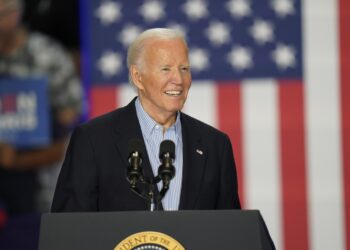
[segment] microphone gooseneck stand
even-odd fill
[[[141,140],[137,139],[132,139],[129,143],[129,164],[126,175],[127,179],[130,184],[130,189],[140,197],[147,200],[149,210],[152,211],[159,210],[159,205],[169,189],[170,184],[171,180],[175,175],[175,168],[173,164],[175,157],[175,144],[170,140],[165,140],[160,144],[159,157],[161,161],[161,164],[158,169],[158,175],[150,179],[146,179],[144,176],[142,166],[142,157],[144,150],[144,146]],[[162,188],[159,193],[156,192],[157,188],[157,185],[161,180],[163,184]],[[142,183],[147,188],[143,189],[139,189],[137,186],[138,183]],[[154,194],[158,194],[156,198]]]

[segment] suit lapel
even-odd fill
[[[128,165],[128,160],[129,154],[128,149],[129,141],[132,139],[141,139],[145,146],[145,143],[142,134],[141,128],[138,120],[136,112],[135,103],[136,98],[134,98],[129,104],[120,110],[120,114],[113,119],[113,123],[112,125],[114,129],[115,143],[117,151],[119,152],[123,160],[125,165],[125,170]],[[143,161],[142,166],[145,178],[148,179],[154,178],[154,176],[149,159],[146,148],[144,146]],[[159,193],[158,189],[156,188],[156,195]],[[163,209],[161,203],[160,205],[160,209]]]
[[[122,109],[120,115],[113,120],[113,125],[115,133],[115,144],[122,157],[124,162],[127,167],[128,163],[128,159],[129,155],[128,149],[129,141],[132,139],[138,139],[142,140],[145,146],[142,134],[138,119],[136,114],[135,103],[135,97],[127,106]],[[147,150],[143,154],[143,161],[142,168],[143,166],[145,176],[149,177],[153,177],[153,173],[147,153]]]
[[[183,142],[183,175],[181,195],[179,209],[194,209],[201,187],[206,160],[207,150],[201,142],[201,137],[191,126],[187,117],[182,112],[181,115],[182,134]]]

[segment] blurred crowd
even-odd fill
[[[51,131],[51,144],[40,147],[20,149],[4,141],[0,141],[0,249],[29,249],[36,249],[38,237],[40,218],[40,214],[49,211],[54,190],[64,152],[70,133],[76,124],[80,121],[83,110],[83,92],[79,74],[79,10],[78,1],[70,0],[0,0],[0,79],[14,78],[22,78],[34,76],[45,77],[48,81],[48,91]],[[18,242],[21,237],[23,242]]]

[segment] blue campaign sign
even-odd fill
[[[51,131],[49,111],[48,92],[48,82],[46,78],[0,78],[0,142],[5,142],[21,148],[42,146],[51,142]]]

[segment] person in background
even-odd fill
[[[48,211],[51,202],[53,190],[59,170],[60,162],[64,154],[66,141],[74,125],[78,122],[82,106],[82,88],[70,57],[60,44],[45,35],[27,30],[21,23],[23,4],[22,0],[0,0],[0,77],[21,77],[40,76],[47,77],[49,86],[48,95],[50,104],[52,132],[52,143],[43,148],[38,148],[19,150],[5,142],[0,142],[0,199],[6,207],[8,214],[12,215],[37,211]]]

